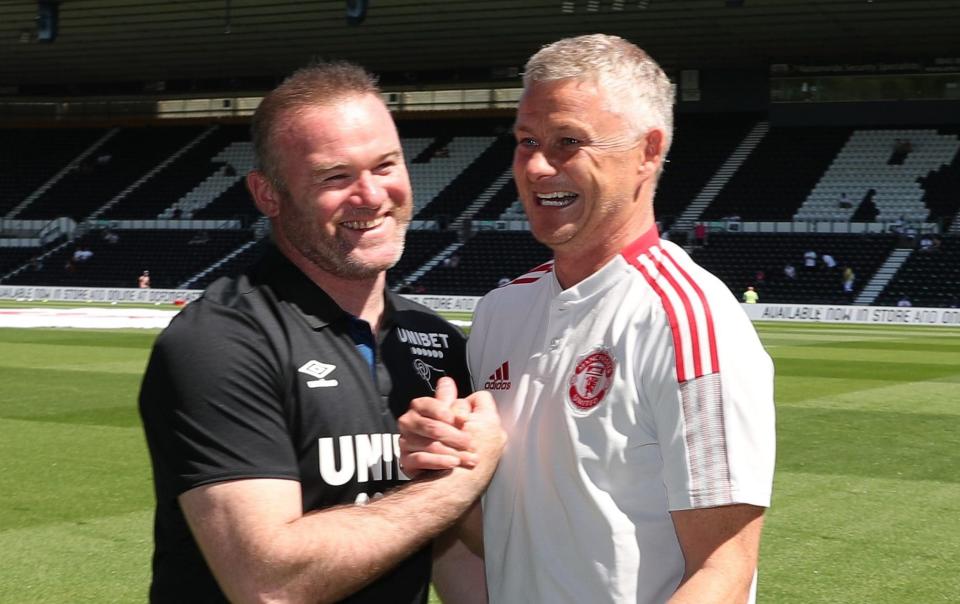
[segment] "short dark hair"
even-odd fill
[[[285,191],[285,185],[279,175],[273,143],[277,123],[283,115],[312,107],[330,105],[346,98],[370,94],[379,96],[381,92],[376,77],[358,65],[344,61],[316,61],[296,71],[285,79],[281,84],[264,97],[254,114],[251,125],[251,131],[257,167],[279,191]]]

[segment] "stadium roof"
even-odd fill
[[[668,68],[764,67],[774,63],[894,62],[960,57],[960,0],[742,0],[742,7],[732,0],[372,0],[364,23],[347,25],[345,0],[60,0],[57,38],[51,43],[36,41],[38,0],[0,0],[0,94],[59,86],[128,83],[133,88],[170,81],[218,82],[221,87],[241,87],[241,79],[280,77],[315,56],[353,59],[373,70],[420,84],[436,81],[489,81],[515,79],[515,71],[538,46],[567,35],[600,31],[622,35],[640,44]]]

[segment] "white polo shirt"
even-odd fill
[[[492,391],[510,440],[483,501],[487,582],[491,603],[663,603],[674,592],[684,572],[684,562],[669,511],[743,503],[769,507],[774,464],[773,366],[747,317],[724,284],[695,264],[681,248],[659,238],[654,228],[589,278],[564,292],[547,263],[486,296],[477,307],[467,355],[475,388]]]

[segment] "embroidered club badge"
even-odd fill
[[[575,411],[586,412],[600,404],[612,385],[612,381],[615,368],[615,361],[606,349],[598,349],[581,356],[574,367],[574,372],[569,381],[569,399]]]

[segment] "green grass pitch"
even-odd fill
[[[773,508],[768,512],[761,554],[759,601],[774,604],[849,603],[882,604],[957,602],[960,595],[960,330],[938,328],[760,323],[758,329],[777,366],[778,458]],[[148,458],[134,401],[155,331],[0,329],[0,603],[144,602],[151,546],[152,489]]]

